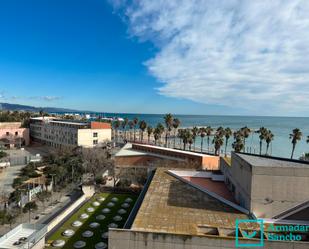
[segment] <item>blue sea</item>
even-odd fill
[[[173,115],[181,121],[181,127],[205,126],[210,126],[214,128],[221,126],[225,128],[229,127],[233,130],[246,126],[253,130],[256,130],[263,126],[271,130],[274,135],[274,139],[269,148],[269,154],[276,156],[289,158],[291,155],[292,145],[289,136],[294,128],[299,128],[303,134],[302,140],[297,143],[293,158],[298,158],[305,152],[309,152],[309,144],[306,143],[307,136],[309,136],[309,117],[280,117],[258,116],[240,116],[194,115]],[[157,123],[161,122],[164,125],[164,115],[158,114],[130,114],[108,113],[103,113],[104,117],[120,117],[124,118],[126,117],[131,120],[136,117],[140,120],[145,120],[150,125],[154,127]],[[246,142],[246,151],[259,154],[259,141],[258,134],[252,133]],[[200,147],[200,139],[196,138],[196,147]],[[231,150],[231,144],[234,138],[230,138],[228,149]],[[263,148],[263,153],[265,153],[266,145],[264,141]],[[204,144],[205,148],[207,147],[205,138]]]
[[[214,128],[221,126],[225,128],[229,127],[233,130],[246,126],[253,130],[256,130],[263,126],[271,130],[274,135],[274,139],[269,148],[269,154],[276,156],[289,158],[291,155],[292,145],[289,136],[294,128],[299,128],[303,134],[302,140],[297,143],[293,158],[298,158],[305,152],[309,152],[309,144],[305,143],[309,134],[309,117],[277,117],[243,116],[225,116],[203,115],[173,115],[181,121],[181,127],[206,126],[210,126]],[[164,123],[164,115],[144,114],[119,114],[107,113],[106,116],[113,116],[132,119],[136,117],[140,120],[144,120],[153,127],[159,122]],[[259,153],[259,141],[258,134],[252,133],[246,142],[246,150],[255,153]],[[200,147],[200,139],[196,138],[196,147]],[[228,149],[231,149],[231,144],[234,138],[230,138]],[[264,141],[262,152],[265,153],[266,145]],[[205,148],[207,147],[205,138],[204,143]]]

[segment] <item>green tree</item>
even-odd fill
[[[195,152],[195,143],[197,135],[198,135],[199,129],[198,127],[194,126],[192,129],[192,134],[191,132],[192,136],[194,150]]]
[[[115,137],[116,142],[118,142],[119,134],[118,136],[119,127],[121,126],[121,122],[118,120],[116,120],[113,125],[115,132]]]
[[[23,213],[27,213],[28,211],[29,215],[29,222],[30,224],[31,216],[31,212],[32,212],[38,209],[38,207],[35,201],[31,201],[31,202],[26,203],[24,207],[23,208]]]
[[[149,145],[150,141],[150,138],[154,130],[151,126],[148,126],[147,129],[148,143]]]
[[[191,143],[192,144],[193,141],[191,141],[192,139],[192,135],[190,129],[179,129],[178,131],[178,135],[181,140],[182,140],[183,144],[183,150],[186,150],[186,145]],[[189,149],[191,149],[191,145],[190,147]]]
[[[138,123],[138,119],[136,116],[133,120],[133,123],[134,127],[133,125],[134,133],[134,143],[136,140],[136,126]]]
[[[126,137],[127,133],[127,130],[126,129],[128,125],[129,121],[128,118],[124,118],[124,121],[122,123],[122,128],[124,132],[124,138],[127,139],[127,135]]]
[[[234,138],[234,142],[232,144],[232,148],[233,148],[235,152],[240,152],[242,151],[244,147],[243,140],[243,136],[241,132],[239,131],[235,131],[233,134]]]
[[[295,149],[297,142],[301,140],[302,136],[302,131],[301,133],[300,129],[296,128],[294,130],[293,128],[292,134],[289,135],[291,136],[289,136],[291,140],[292,146],[291,159],[293,159],[293,157]]]
[[[266,155],[268,155],[269,146],[273,139],[274,139],[274,134],[270,131],[272,130],[267,130],[266,135],[265,133],[266,148]]]
[[[41,202],[45,210],[45,202],[49,200],[51,197],[51,193],[47,191],[44,191],[40,192],[36,194],[36,198]]]
[[[155,145],[157,145],[157,141],[159,140],[161,136],[161,132],[159,128],[157,126],[154,130],[153,134],[154,134]]]
[[[208,147],[208,153],[210,150],[210,136],[212,135],[213,129],[212,127],[208,126],[207,125],[206,130],[207,141]]]
[[[168,138],[170,134],[173,124],[173,117],[171,113],[169,113],[164,116],[164,120],[166,128],[165,137],[165,147],[168,147]]]
[[[224,130],[225,138],[225,156],[227,156],[227,150],[228,142],[230,138],[232,135],[232,130],[228,127]]]
[[[201,127],[199,130],[199,134],[201,138],[201,152],[203,152],[203,148],[204,138],[206,135],[206,131],[204,127]]]
[[[258,131],[257,132],[259,135],[259,139],[260,151],[260,155],[262,154],[262,150],[263,140],[265,140],[267,131],[268,130],[264,127],[260,127]]]
[[[223,135],[224,137],[224,133],[220,132],[222,131],[221,129],[218,133],[217,131],[214,137],[212,142],[214,145],[215,151],[215,155],[220,155],[220,149],[224,142]]]
[[[129,121],[128,126],[129,124],[130,132],[130,140],[132,140],[132,130],[134,127],[134,133],[135,135],[135,130],[134,126],[135,128],[134,122],[133,121]]]
[[[178,118],[174,118],[173,121],[174,135],[174,149],[176,145],[176,137],[177,135],[176,134],[177,130],[180,125],[180,120]]]
[[[142,143],[143,141],[143,135],[147,127],[147,123],[143,120],[139,122],[139,127],[141,131],[140,140]]]
[[[242,134],[244,142],[243,141],[244,149],[244,153],[246,149],[246,140],[249,136],[251,133],[251,129],[246,126],[244,128],[243,126],[240,130]]]

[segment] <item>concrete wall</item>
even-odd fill
[[[285,167],[253,167],[251,202],[251,210],[259,217],[273,217],[297,205],[309,200],[309,168],[297,168],[293,167],[289,168]]]
[[[252,166],[247,162],[236,154],[232,152],[232,166],[230,166],[221,159],[220,166],[225,178],[226,183],[231,190],[235,189],[235,198],[241,205],[260,218],[271,218],[283,212],[308,200],[309,200],[309,167],[299,166],[301,167],[291,166],[292,167],[275,165],[267,166]]]
[[[219,170],[219,156],[204,155],[202,158],[202,165],[203,169],[212,170]]]
[[[17,138],[23,138],[26,146],[29,145],[30,141],[29,130],[28,128],[12,127],[3,126],[2,128],[0,125],[0,139],[5,139],[12,140],[12,141]],[[10,134],[8,135],[7,136],[7,131]],[[17,135],[15,135],[16,133],[17,131]]]
[[[147,155],[142,155],[140,156],[116,156],[115,159],[115,165],[121,167],[144,166],[148,167],[157,163],[160,161],[163,161],[163,159],[158,157]],[[178,163],[180,161],[175,162],[174,160],[170,160],[164,159],[165,164],[174,164]]]
[[[95,146],[93,142],[95,140],[97,140],[98,144],[101,144],[107,141],[110,141],[111,139],[111,129],[79,129],[78,132],[78,145],[80,146],[87,147],[91,147]],[[92,136],[94,135],[92,134],[97,133],[97,137]]]
[[[227,249],[231,248],[235,249],[235,238],[227,238],[216,236],[210,236],[182,235],[162,233],[156,233],[136,231],[129,230],[113,229],[109,229],[109,249]],[[308,243],[300,242],[295,242],[291,243],[285,242],[273,242],[265,241],[265,246],[262,248],[273,249],[308,249],[309,245]],[[242,240],[242,243],[248,243],[253,241],[247,240]],[[249,249],[253,247],[248,247],[244,246],[243,248]]]
[[[251,211],[251,199],[252,177],[252,169],[250,165],[239,157],[232,153],[232,167],[223,159],[221,159],[220,164],[220,168],[223,174],[224,174],[225,182],[227,186],[234,194],[235,199],[240,205],[246,209]]]

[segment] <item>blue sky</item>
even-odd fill
[[[147,1],[59,0],[0,1],[0,102],[18,103],[39,106],[50,106],[108,112],[117,112],[207,114],[304,115],[303,109],[296,104],[300,101],[308,102],[308,59],[299,58],[299,50],[307,52],[308,21],[299,26],[299,21],[308,20],[308,3],[301,1],[292,1],[288,4],[275,0],[272,6],[239,5],[236,1],[225,1],[219,6],[213,1]],[[266,9],[275,6],[279,14],[263,24],[257,24],[264,14],[270,16]],[[287,37],[292,30],[297,33],[293,39]],[[275,24],[278,29],[274,35],[269,35]],[[268,43],[262,43],[266,36]],[[299,11],[300,4],[304,12]],[[288,27],[282,28],[288,21]],[[284,59],[284,64],[280,63],[280,59]],[[296,11],[288,13],[287,9]],[[257,38],[251,40],[247,37]]]

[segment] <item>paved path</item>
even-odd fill
[[[18,166],[12,166],[5,169],[3,171],[0,175],[0,193],[3,194],[8,194],[14,191],[14,190],[11,185],[12,185],[14,178],[16,178],[21,169],[22,168],[26,165],[20,165]]]

